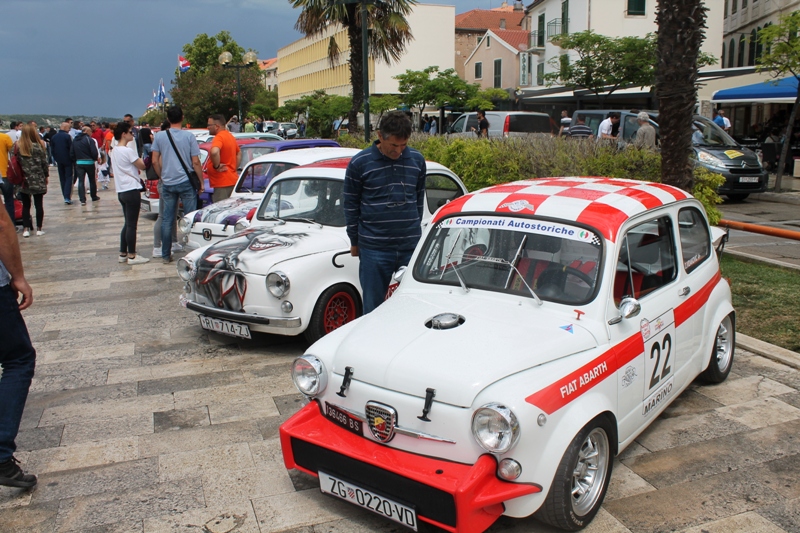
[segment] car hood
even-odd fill
[[[274,265],[286,260],[329,251],[344,251],[350,248],[343,228],[296,223],[288,223],[280,226],[249,228],[195,252],[197,279],[202,280],[216,272],[233,272],[237,274],[251,274],[266,275]]]
[[[226,199],[208,206],[193,213],[192,220],[195,223],[199,222],[221,224],[234,224],[241,218],[245,217],[252,208],[257,208],[261,201],[262,195],[247,195],[239,197]]]
[[[694,145],[695,150],[706,152],[721,160],[727,166],[731,166],[739,164],[743,162],[754,165],[759,163],[757,155],[751,150],[745,147],[739,146],[728,146],[722,147],[702,145]]]
[[[476,396],[489,385],[507,376],[571,354],[591,349],[598,346],[594,336],[575,322],[556,315],[532,301],[524,301],[523,306],[530,305],[530,312],[521,312],[518,305],[495,305],[483,298],[465,298],[461,295],[438,295],[396,294],[374,311],[353,324],[335,350],[332,370],[342,375],[347,365],[354,369],[353,379],[398,392],[424,397],[427,388],[435,388],[437,401],[463,407],[471,406]],[[460,326],[444,330],[431,329],[425,324],[440,313],[456,313],[465,319]]]

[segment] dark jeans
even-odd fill
[[[31,218],[31,196],[33,197],[33,201],[36,211],[37,230],[42,228],[44,214],[43,203],[43,198],[44,194],[36,194],[30,195],[22,192],[21,197],[23,208],[22,217],[24,229],[25,228],[33,229]]]
[[[79,198],[82,203],[86,203],[85,178],[88,175],[89,182],[90,196],[93,201],[99,200],[97,193],[97,187],[95,173],[95,166],[77,165],[76,170],[79,188]]]
[[[359,277],[363,295],[363,313],[368,314],[384,301],[393,274],[402,266],[407,266],[414,250],[385,250],[367,249],[359,247]]]
[[[136,237],[141,204],[141,190],[132,190],[118,193],[118,197],[119,201],[122,206],[125,223],[122,229],[120,239],[120,254],[136,254]]]
[[[196,210],[197,202],[197,194],[188,179],[176,185],[168,185],[162,182],[162,195],[160,199],[164,204],[162,223],[162,258],[171,258],[171,253],[172,241],[171,237],[174,225],[176,224],[177,207],[179,198],[183,205],[183,212],[187,214]]]
[[[12,222],[16,222],[15,221],[14,194],[13,193],[14,186],[11,182],[4,178],[0,178],[0,190],[2,194],[6,209]]]
[[[2,370],[0,381],[0,463],[9,460],[16,449],[15,441],[34,372],[36,355],[18,305],[16,292],[8,284],[0,288],[0,322],[3,328],[3,340],[0,344],[0,366]]]
[[[60,183],[64,200],[71,200],[72,188],[74,182],[73,179],[73,167],[72,163],[67,164],[57,163]]]

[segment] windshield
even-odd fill
[[[693,130],[692,141],[695,146],[706,146],[737,147],[739,146],[728,134],[712,121],[705,117],[699,116],[695,116],[693,120]]]
[[[424,283],[445,284],[512,294],[532,298],[531,289],[542,300],[573,304],[585,304],[594,297],[602,254],[601,239],[595,232],[578,226],[530,218],[496,215],[457,215],[443,220],[430,232],[414,267],[414,278]]]
[[[250,165],[244,170],[236,186],[236,192],[253,193],[263,193],[273,178],[283,172],[298,165],[293,163],[279,162],[265,162]]]
[[[252,160],[257,157],[275,152],[275,147],[260,147],[253,145],[246,145],[240,147],[242,154],[242,163],[246,163]]]
[[[257,216],[259,220],[268,220],[272,218],[280,218],[286,220],[293,220],[312,221],[323,225],[341,227],[345,225],[343,202],[343,181],[323,178],[292,178],[278,181],[271,186],[261,203]]]

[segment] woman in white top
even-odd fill
[[[145,169],[145,165],[142,159],[138,156],[130,123],[119,122],[114,131],[114,138],[118,143],[110,153],[111,162],[115,173],[115,186],[123,212],[125,222],[121,232],[119,262],[131,265],[147,263],[151,259],[136,255],[136,237],[141,201],[142,187],[138,172]]]

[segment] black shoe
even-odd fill
[[[95,197],[97,198],[92,198],[92,201],[99,201],[100,199],[100,197]]]
[[[9,460],[0,464],[0,486],[6,486],[24,488],[31,488],[37,484],[37,477],[31,474],[27,474],[18,466],[18,462],[16,458],[12,456]]]

